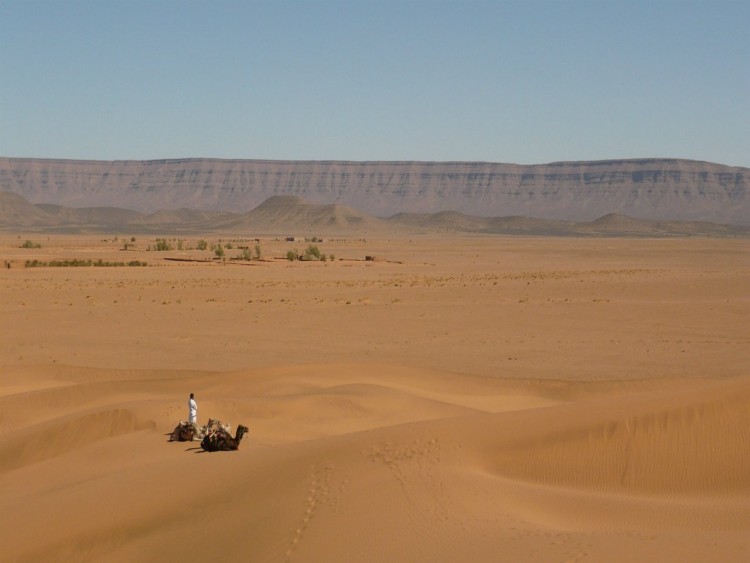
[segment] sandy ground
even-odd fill
[[[281,260],[290,248],[304,249],[308,243],[261,239],[262,262],[177,262],[165,258],[208,260],[214,253],[194,249],[199,237],[185,238],[182,251],[146,251],[153,239],[143,235],[123,250],[126,237],[0,234],[0,301],[0,540],[2,561],[718,561],[748,561],[750,551],[750,241],[739,239],[569,239],[484,237],[327,240],[317,246],[337,259],[316,264]],[[203,453],[197,442],[168,442],[168,434],[187,414],[188,393],[197,395],[200,423],[210,417],[251,428],[238,452]],[[144,260],[147,267],[21,267],[25,261],[75,259]],[[252,241],[236,240],[225,254],[231,258]],[[29,238],[42,248],[19,248]]]

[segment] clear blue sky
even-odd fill
[[[615,1],[380,1],[63,0],[0,0],[0,156],[105,159],[148,159],[190,157],[373,160],[461,160],[525,163],[643,157],[676,157],[750,167],[750,1]]]

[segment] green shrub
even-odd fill
[[[197,244],[197,249],[200,250],[206,250],[208,246],[208,244],[206,240],[200,239]]]
[[[44,262],[39,260],[29,260],[25,262],[25,268],[42,267],[127,267],[137,267],[146,266],[148,263],[137,260],[130,261],[126,263],[121,261],[115,262],[111,262],[100,259],[95,261],[78,259],[70,260],[53,260],[48,262]]]
[[[290,261],[294,261],[298,259],[298,254],[296,248],[295,250],[291,250],[287,251],[286,255],[286,259]]]
[[[314,245],[310,245],[305,251],[304,256],[306,260],[321,260],[321,253],[318,247]]]
[[[41,243],[37,243],[30,240],[26,240],[21,246],[21,248],[36,249],[41,248]]]
[[[158,251],[169,251],[173,249],[173,248],[167,240],[168,239],[156,239],[156,243],[155,250]]]

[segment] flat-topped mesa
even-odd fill
[[[90,161],[0,158],[0,189],[19,194],[31,202],[80,207],[114,206],[146,212],[182,208],[245,213],[265,202],[264,206],[294,205],[304,201],[315,204],[341,204],[370,215],[385,217],[401,212],[422,213],[453,211],[482,217],[518,215],[561,220],[592,220],[610,213],[655,220],[695,220],[742,225],[750,225],[750,169],[697,161],[673,159],[643,159],[525,165],[482,162],[379,162],[186,159],[143,161]]]

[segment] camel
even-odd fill
[[[202,440],[207,435],[213,432],[220,430],[230,433],[231,429],[230,425],[225,424],[218,420],[209,418],[207,425],[199,427],[194,423],[182,421],[176,426],[170,436],[170,441],[185,441]]]
[[[174,429],[170,437],[170,441],[192,441],[199,433],[199,429],[192,423],[181,421]]]
[[[218,451],[229,451],[238,450],[239,446],[244,434],[248,432],[248,428],[240,424],[237,429],[235,437],[232,437],[229,432],[221,428],[206,435],[201,442],[202,449],[209,452]]]

